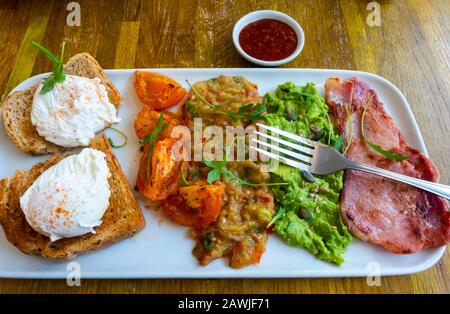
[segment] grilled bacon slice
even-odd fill
[[[450,215],[447,201],[429,193],[389,179],[353,170],[346,170],[343,189],[340,199],[341,216],[352,234],[362,240],[380,245],[392,252],[405,254],[414,253],[424,248],[443,246],[450,241]],[[375,92],[364,82],[356,78],[345,80],[338,78],[329,78],[325,85],[326,101],[331,111],[335,125],[344,139],[349,139],[349,117],[354,125],[351,143],[346,155],[349,159],[362,162],[402,174],[434,182],[438,182],[438,172],[433,162],[416,149],[410,147],[390,116],[385,111]],[[367,139],[383,148],[408,157],[407,161],[397,161],[386,158],[366,144],[361,133],[361,117],[366,104],[373,93],[372,101],[366,112],[364,124],[364,132]],[[349,106],[350,117],[346,114],[345,105]]]

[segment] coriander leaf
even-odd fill
[[[54,76],[52,73],[49,77],[44,80],[43,85],[41,89],[40,94],[44,94],[53,89],[55,82]]]
[[[213,161],[213,163],[215,166],[216,167],[222,168],[226,167],[227,161],[225,158],[225,156],[224,154],[223,160],[219,161]]]
[[[221,176],[225,169],[226,169],[226,165],[227,161],[224,155],[224,159],[221,161],[213,161],[205,158],[203,159],[203,163],[210,168],[213,168],[208,173],[207,177],[207,181],[210,185],[211,184],[216,181],[221,179]]]
[[[208,172],[207,179],[208,183],[210,184],[216,181],[221,179],[222,173],[227,181],[232,181],[234,180],[238,182],[238,184],[252,187],[265,186],[285,185],[289,184],[284,182],[280,183],[264,183],[258,184],[252,183],[242,179],[235,175],[233,171],[227,168],[227,164],[226,153],[225,153],[222,161],[212,161],[205,158],[203,159],[203,163],[210,168],[213,169]]]
[[[214,168],[214,162],[211,160],[205,158],[204,157],[203,162],[207,167]]]
[[[223,168],[213,168],[212,170],[208,172],[207,178],[207,182],[210,184],[221,179],[221,176]]]
[[[227,161],[224,155],[224,159],[222,160],[210,160],[206,158],[203,158],[203,163],[207,166],[211,168],[222,168],[226,165]]]
[[[370,147],[384,156],[390,159],[392,159],[398,161],[407,160],[409,156],[405,156],[397,154],[391,151],[385,150],[376,144],[371,142],[365,137],[364,130],[364,124],[366,111],[374,96],[374,92],[369,98],[365,106],[361,119],[361,130],[362,136],[364,140]]]

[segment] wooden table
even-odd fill
[[[440,170],[443,183],[450,183],[450,160],[448,135],[450,131],[450,79],[450,42],[450,2],[439,0],[378,1],[381,6],[381,26],[370,27],[366,22],[368,1],[355,0],[303,1],[288,0],[280,1],[208,1],[204,0],[156,1],[81,1],[81,27],[66,26],[66,5],[69,1],[13,1],[0,1],[0,94],[3,94],[29,76],[50,70],[50,63],[31,46],[30,41],[34,38],[56,52],[62,39],[67,41],[66,56],[86,50],[94,55],[104,68],[165,67],[249,67],[253,66],[241,58],[233,47],[231,36],[232,25],[247,12],[260,9],[273,9],[285,12],[297,20],[303,27],[307,41],[300,56],[286,67],[357,69],[376,73],[391,81],[401,89],[410,103],[420,126],[430,154]],[[415,275],[382,278],[380,287],[368,287],[365,278],[327,279],[200,280],[83,280],[81,287],[68,288],[64,280],[12,280],[0,279],[0,292],[93,293],[151,293],[329,293],[407,293],[418,292],[450,293],[450,257],[448,253],[431,269]]]

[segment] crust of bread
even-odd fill
[[[38,255],[50,260],[59,261],[70,260],[81,254],[100,249],[120,240],[131,236],[143,229],[145,222],[142,212],[130,188],[117,160],[111,150],[106,137],[102,135],[95,138],[91,141],[90,147],[103,151],[107,156],[107,161],[111,174],[109,181],[111,196],[109,200],[109,205],[102,219],[102,224],[95,228],[96,234],[87,234],[78,237],[61,239],[52,243],[49,238],[38,233],[30,227],[20,207],[20,198],[27,189],[44,171],[64,158],[67,154],[55,154],[45,161],[37,164],[27,171],[17,171],[13,177],[6,178],[0,181],[0,223],[4,230],[7,240],[14,245],[25,254]]]
[[[6,133],[19,150],[32,155],[38,155],[62,152],[68,149],[49,142],[40,136],[31,122],[31,111],[34,94],[38,85],[36,84],[27,89],[13,92],[6,97],[0,107],[1,111],[1,115]],[[106,87],[108,92],[108,96],[112,104],[118,107],[122,101],[122,97],[118,91],[107,77],[97,61],[89,53],[79,53],[70,58],[64,66],[65,73],[75,75],[91,78],[98,77]]]
[[[112,104],[118,107],[122,101],[122,97],[119,92],[106,75],[104,71],[95,58],[88,53],[84,52],[75,55],[68,60],[64,66],[64,70],[66,74],[75,75],[81,76],[89,78],[93,78],[98,77],[107,90],[109,99]]]

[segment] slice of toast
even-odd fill
[[[0,107],[2,114],[2,118],[5,130],[10,139],[21,151],[34,155],[38,155],[61,152],[68,149],[49,142],[40,136],[31,122],[31,111],[34,94],[38,84],[36,84],[27,89],[13,92],[7,96]],[[97,61],[89,53],[80,53],[70,58],[64,66],[65,73],[68,74],[92,78],[99,77],[107,89],[109,98],[112,104],[118,107],[122,100],[121,95],[104,73]]]
[[[24,253],[38,255],[48,259],[57,261],[73,259],[78,255],[102,248],[124,238],[132,236],[144,227],[145,221],[141,210],[129,186],[117,160],[111,150],[106,137],[102,135],[95,138],[91,141],[90,147],[103,151],[107,156],[107,161],[111,174],[109,181],[111,192],[108,207],[102,219],[102,224],[95,228],[96,234],[87,234],[78,237],[61,239],[52,243],[49,238],[34,231],[28,223],[20,207],[20,198],[32,183],[47,169],[69,154],[55,154],[45,161],[37,164],[27,171],[17,171],[14,176],[0,181],[0,223],[3,227],[7,239]]]

